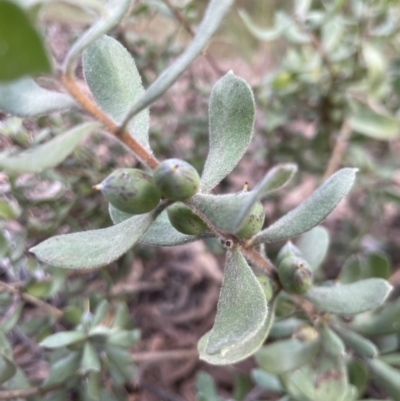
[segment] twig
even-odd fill
[[[118,125],[103,112],[89,97],[84,94],[77,84],[75,79],[73,76],[63,74],[60,79],[65,88],[84,109],[96,119],[105,125],[106,129],[133,151],[136,156],[145,164],[154,170],[158,166],[159,162],[155,157],[138,142],[133,138],[130,135],[126,130],[120,132]]]
[[[133,362],[156,362],[166,360],[174,360],[181,359],[198,357],[198,353],[197,349],[190,349],[188,350],[177,350],[169,351],[147,352],[140,352],[131,354]]]
[[[163,0],[163,1],[174,16],[182,26],[187,32],[192,38],[195,34],[191,26],[179,11],[171,4],[170,0]],[[218,75],[223,76],[224,72],[218,65],[214,58],[210,55],[206,54],[203,53],[203,55],[209,64],[214,70]]]
[[[395,287],[398,287],[396,286],[400,285],[400,270],[396,270],[390,277],[388,281]]]
[[[0,391],[0,400],[13,400],[19,398],[25,399],[29,397],[38,395],[42,396],[47,393],[54,391],[63,387],[65,384],[58,384],[53,386],[45,388],[35,387],[27,389],[12,390]]]
[[[243,245],[240,245],[240,249],[241,251],[244,255],[246,257],[253,263],[258,267],[265,271],[278,283],[279,283],[277,272],[276,268],[274,267],[270,261],[266,259],[253,249],[248,248]]]
[[[0,290],[2,289],[10,293],[18,296],[24,300],[44,310],[53,315],[58,319],[62,318],[63,313],[61,310],[29,294],[22,292],[10,285],[1,281],[0,282]]]
[[[347,147],[348,143],[351,133],[351,129],[347,121],[348,120],[344,120],[338,137],[337,138],[335,146],[332,153],[325,172],[323,177],[323,181],[329,178],[339,167],[344,153]]]

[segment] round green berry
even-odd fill
[[[102,183],[97,186],[102,192],[105,198],[116,208],[124,212],[134,214],[141,214],[149,212],[157,206],[161,197],[160,191],[154,183],[152,176],[141,170],[129,168],[125,168],[116,170],[105,179]]]
[[[164,197],[171,200],[186,200],[190,198],[198,191],[200,183],[200,178],[195,168],[185,161],[178,159],[168,159],[161,163],[154,172],[154,181]]]
[[[240,229],[234,234],[238,237],[244,239],[250,238],[256,234],[262,229],[264,222],[265,218],[265,214],[263,206],[261,202],[256,202],[242,224]]]
[[[190,235],[197,235],[202,233],[207,230],[207,226],[205,222],[188,207],[182,203],[177,202],[167,208],[168,217],[171,224],[175,229],[182,233]]]
[[[311,269],[309,265],[305,260],[298,256],[293,255],[287,257],[282,260],[278,266],[278,272],[279,280],[286,291],[297,294],[302,294],[308,291],[312,287],[313,283],[313,274]]]

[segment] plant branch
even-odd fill
[[[65,384],[58,384],[53,386],[45,388],[35,387],[27,389],[23,389],[11,390],[0,391],[0,400],[14,400],[18,398],[25,399],[29,397],[38,395],[42,396],[48,393],[56,390],[62,388]]]
[[[65,88],[84,109],[93,117],[105,125],[106,129],[129,148],[139,159],[142,162],[154,170],[158,166],[159,162],[155,157],[138,142],[125,130],[121,132],[117,124],[102,111],[78,86],[75,79],[72,75],[62,74],[60,79]]]
[[[153,352],[155,351],[147,352],[140,352],[131,354],[133,362],[156,362],[166,360],[172,360],[190,358],[197,357],[198,353],[197,349],[189,349],[187,350],[179,350],[163,351]]]
[[[0,282],[0,290],[3,290],[18,296],[24,300],[44,310],[53,315],[56,319],[60,319],[64,313],[59,309],[29,294],[22,292],[10,285],[1,281]]]
[[[335,146],[332,153],[325,172],[323,177],[323,181],[329,178],[339,167],[344,153],[347,147],[348,143],[351,133],[351,129],[347,121],[348,120],[344,120],[338,137],[337,137]]]
[[[273,265],[270,261],[266,259],[260,254],[253,249],[248,248],[243,245],[240,245],[239,247],[241,251],[244,255],[247,258],[258,267],[265,271],[278,283],[279,283],[277,272],[276,268]]]

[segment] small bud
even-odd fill
[[[261,230],[263,226],[265,218],[265,214],[263,206],[261,202],[256,202],[253,206],[250,212],[244,220],[239,231],[236,232],[235,235],[243,239],[251,238]]]
[[[168,217],[171,224],[175,229],[182,233],[190,235],[197,235],[202,233],[207,230],[207,226],[205,222],[188,207],[182,203],[177,202],[167,208]]]
[[[301,256],[301,253],[299,249],[289,240],[281,249],[278,254],[276,260],[276,264],[279,265],[282,260],[287,257],[292,256]]]
[[[312,287],[313,283],[313,275],[312,271],[310,267],[306,261],[300,257],[296,256],[288,256],[282,260],[278,266],[278,275],[281,283],[285,290],[289,292],[298,294],[302,294],[306,292]]]
[[[198,173],[195,168],[185,161],[178,159],[168,159],[161,163],[154,172],[154,181],[164,197],[168,199],[180,201],[189,199],[198,191],[200,184],[200,178]]]

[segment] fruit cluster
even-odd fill
[[[188,200],[199,191],[200,177],[195,168],[185,161],[178,159],[169,159],[161,162],[152,175],[139,169],[129,168],[117,169],[95,188],[100,189],[108,202],[121,211],[134,215],[147,213],[155,209],[162,198],[175,202],[166,209],[170,223],[179,232],[190,235],[200,235],[208,230],[207,224],[183,202]],[[251,237],[261,230],[265,219],[264,209],[261,202],[257,202],[244,220],[239,230],[235,235],[243,239]]]

